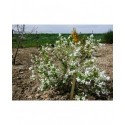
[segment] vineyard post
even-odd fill
[[[70,96],[70,100],[74,99],[73,98],[75,86],[76,78],[76,74],[74,73],[73,77],[73,81],[70,83],[72,84]]]

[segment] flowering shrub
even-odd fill
[[[53,48],[49,45],[43,46],[40,48],[39,55],[31,58],[33,59],[31,60],[33,65],[29,68],[32,72],[31,80],[32,79],[37,79],[41,82],[40,87],[41,91],[44,91],[49,89],[55,87],[59,89],[62,89],[67,92],[70,92],[73,82],[73,78],[75,81],[74,80],[75,84],[74,92],[75,96],[74,95],[73,99],[80,100],[85,100],[92,96],[95,97],[108,96],[110,92],[110,91],[107,86],[107,81],[111,80],[110,79],[105,73],[104,71],[100,71],[95,64],[95,59],[94,54],[96,50],[97,45],[100,41],[95,40],[93,35],[91,35],[83,42],[79,41],[77,42],[73,42],[73,39],[71,35],[67,38],[63,37],[60,33],[58,39],[55,44]]]

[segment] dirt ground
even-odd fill
[[[50,90],[49,91],[41,92],[38,88],[39,86],[39,82],[37,81],[30,81],[30,75],[29,68],[31,65],[31,54],[38,54],[38,49],[36,48],[21,48],[20,50],[19,48],[18,57],[17,55],[16,65],[13,65],[12,68],[12,100],[68,100],[69,96],[69,93],[63,94],[64,93],[60,94],[61,93],[60,91]],[[105,70],[107,74],[111,77],[111,81],[113,81],[113,48],[112,44],[107,44],[101,48],[99,48],[96,55],[97,59],[97,65],[100,69]],[[15,51],[15,49],[13,49],[13,54]],[[111,85],[112,86],[113,86],[112,82]]]

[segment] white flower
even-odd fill
[[[51,71],[48,71],[48,75],[51,75],[52,74]]]
[[[90,81],[86,81],[85,83],[86,85],[90,85],[91,82]]]
[[[61,35],[61,33],[59,33],[59,38]]]
[[[77,82],[80,82],[82,80],[78,77],[76,78]]]
[[[86,70],[85,73],[86,77],[89,73],[89,70]]]
[[[85,80],[80,81],[83,83],[85,83]]]
[[[36,71],[32,70],[32,74],[36,73],[34,72]]]
[[[110,79],[109,75],[108,77],[106,77],[107,80],[111,80]]]
[[[78,56],[78,51],[75,51],[73,55],[74,56]]]
[[[66,73],[64,77],[66,80],[68,77],[68,75]]]
[[[50,51],[52,49],[48,47],[47,46],[47,50]]]
[[[97,83],[101,80],[99,78],[95,78],[95,83]]]
[[[101,90],[102,94],[104,94],[108,95],[108,93],[109,93],[107,89],[103,89]]]
[[[60,42],[61,41],[56,41],[56,44],[59,44]]]
[[[61,41],[63,41],[63,38],[61,36]]]
[[[95,36],[92,34],[91,33],[90,38],[93,38]]]
[[[73,40],[71,43],[70,41],[70,45],[73,49],[75,46],[73,43]]]
[[[35,80],[35,75],[33,75],[31,76],[30,77],[31,80]]]
[[[80,100],[80,96],[76,95],[75,94],[75,99],[78,100]]]
[[[76,71],[75,70],[69,71],[71,70],[68,70],[68,74],[71,75],[73,75]]]
[[[43,91],[44,85],[45,84],[40,84],[42,85],[38,88],[42,91]]]
[[[54,64],[49,68],[54,69],[55,68]]]
[[[41,83],[44,83],[46,81],[44,79],[40,79]]]
[[[72,57],[73,55],[73,53],[72,53],[68,56]]]
[[[66,41],[62,42],[65,44],[68,42]]]
[[[34,68],[30,67],[29,66],[29,70],[32,70]]]
[[[34,63],[34,61],[35,60],[31,59],[31,62]]]
[[[76,49],[76,52],[79,52],[81,48],[82,47],[80,47]]]
[[[105,77],[105,71],[101,71],[103,72],[100,72],[100,77]]]
[[[104,85],[106,84],[104,82],[100,82],[98,85],[99,88],[100,86],[100,88]]]
[[[100,96],[100,91],[96,89],[95,91],[98,96]]]
[[[46,82],[49,86],[50,81],[48,80]]]
[[[101,39],[98,39],[97,41],[98,43],[101,42]]]
[[[70,36],[67,38],[70,39],[72,37]]]
[[[94,62],[95,61],[94,57],[92,60],[91,58],[91,62]]]
[[[70,65],[72,66],[76,65],[76,63],[72,61],[71,61]]]
[[[66,83],[66,81],[67,80],[63,79],[63,83]]]
[[[80,45],[81,43],[81,41],[77,41],[79,42],[76,44]]]
[[[86,97],[84,96],[83,95],[82,100],[86,100]]]

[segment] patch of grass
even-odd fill
[[[54,44],[56,39],[57,39],[58,35],[59,34],[24,34],[25,39],[23,40],[22,40],[20,48],[22,46],[24,48],[33,47],[37,47],[41,45],[45,45],[46,43],[50,44]],[[19,36],[18,34],[14,34],[14,35],[12,39],[12,47],[15,48],[17,47],[17,40]]]

